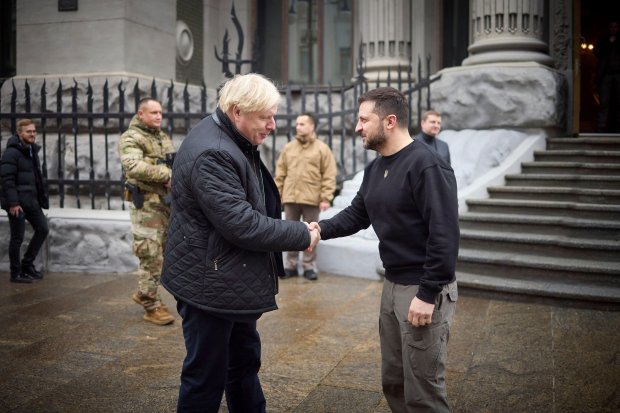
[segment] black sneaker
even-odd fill
[[[33,279],[38,280],[44,279],[43,278],[43,273],[40,271],[36,270],[36,269],[33,264],[29,264],[31,265],[22,266],[22,274],[28,276]]]
[[[25,274],[19,274],[15,275],[11,275],[10,281],[14,283],[32,283],[33,279],[29,276]]]
[[[284,276],[281,277],[281,279],[285,279],[298,276],[298,274],[297,270],[293,269],[285,269],[285,273]]]
[[[305,270],[303,274],[304,278],[313,281],[317,280],[318,278],[316,271],[312,269],[307,269],[309,270]]]

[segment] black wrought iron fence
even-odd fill
[[[122,173],[116,150],[117,141],[136,112],[139,100],[147,96],[158,98],[164,107],[164,128],[174,141],[179,142],[200,119],[212,113],[216,105],[216,92],[204,84],[200,87],[152,81],[148,87],[135,80],[132,88],[126,90],[129,80],[123,78],[112,87],[108,78],[94,87],[89,80],[85,86],[75,81],[68,87],[60,81],[44,80],[32,91],[34,81],[23,80],[23,87],[19,87],[11,79],[9,103],[0,101],[0,156],[9,137],[16,133],[16,122],[23,117],[38,121],[38,142],[42,147],[41,157],[43,173],[48,182],[50,194],[56,197],[58,208],[73,206],[81,209],[87,201],[91,209],[124,209],[122,198]],[[343,81],[339,87],[328,86],[288,85],[282,88],[284,106],[276,117],[277,129],[270,142],[261,146],[273,174],[279,150],[286,142],[293,139],[295,119],[302,112],[311,111],[316,113],[319,122],[318,133],[332,149],[338,165],[340,182],[351,177],[365,166],[369,160],[369,153],[359,144],[354,131],[357,120],[357,98],[372,85],[388,85],[398,88],[408,96],[410,104],[409,116],[412,129],[416,129],[418,122],[414,115],[421,113],[424,100],[426,108],[430,108],[430,84],[439,78],[429,76],[430,57],[426,57],[426,77],[422,78],[422,62],[418,59],[416,83],[413,79],[411,67],[406,70],[407,77],[402,79],[400,67],[393,81],[389,72],[387,81],[373,81],[364,77],[362,64],[358,64],[356,80],[347,84]],[[54,95],[49,100],[50,89]]]

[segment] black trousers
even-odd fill
[[[22,266],[32,265],[40,250],[49,232],[47,219],[39,205],[35,202],[33,206],[22,205],[23,214],[16,217],[7,212],[9,220],[10,231],[9,254],[11,275],[14,276],[20,273]],[[20,260],[21,246],[24,240],[26,221],[30,223],[34,231],[34,233],[29,243],[26,251],[22,260]]]
[[[218,413],[224,391],[229,413],[265,413],[266,403],[258,376],[261,363],[261,344],[255,321],[241,322],[219,317],[178,300],[177,309],[183,320],[182,324],[187,354],[183,364],[177,412]]]

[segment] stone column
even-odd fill
[[[386,81],[390,70],[391,81],[397,79],[400,64],[402,78],[406,80],[411,52],[410,30],[412,21],[410,1],[402,0],[361,0],[357,3],[359,12],[360,34],[366,66],[365,76],[370,82]]]
[[[470,56],[463,61],[463,66],[479,64],[505,62],[535,62],[549,66],[553,66],[553,60],[548,53],[548,45],[543,40],[543,33],[545,22],[544,0],[470,0],[472,42],[468,49]]]

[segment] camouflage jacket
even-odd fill
[[[118,150],[121,163],[127,182],[138,186],[143,191],[164,195],[169,191],[164,185],[171,177],[172,171],[167,165],[163,164],[166,154],[176,152],[171,140],[167,134],[160,130],[152,129],[141,123],[136,115],[132,119],[128,129],[121,135],[118,145]]]

